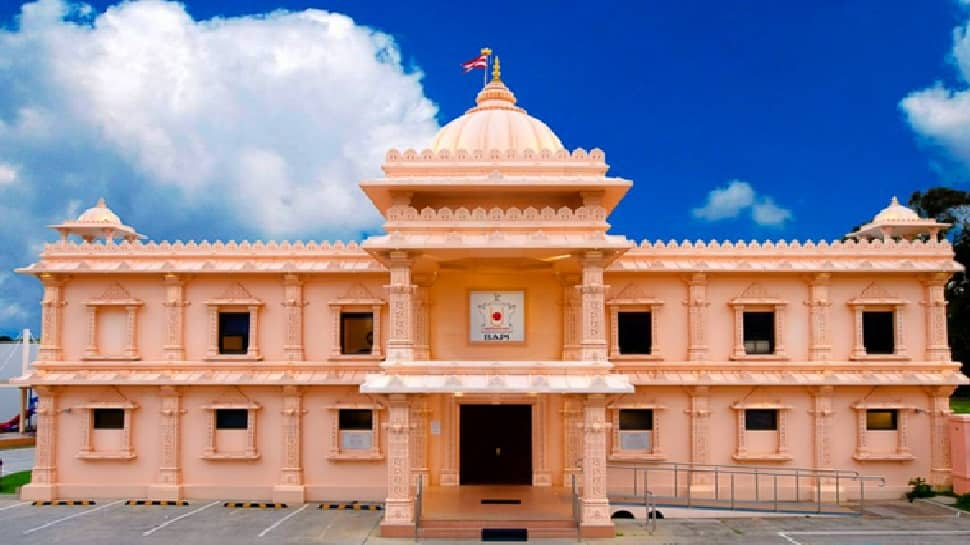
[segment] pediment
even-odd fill
[[[353,282],[340,298],[330,304],[345,305],[368,305],[383,304],[384,302],[381,298],[377,297],[360,282]]]
[[[644,290],[642,284],[634,282],[630,282],[625,285],[610,298],[606,303],[615,305],[624,304],[630,305],[641,304],[661,304],[661,301]]]
[[[873,305],[896,305],[903,304],[906,302],[896,295],[890,292],[876,282],[873,282],[868,285],[855,297],[849,300],[849,304],[864,305],[864,304]]]
[[[739,295],[731,300],[731,304],[737,305],[744,304],[752,305],[753,304],[763,304],[776,305],[786,303],[783,299],[765,289],[764,286],[757,282],[753,282],[746,287]]]

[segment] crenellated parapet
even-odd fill
[[[453,150],[447,149],[417,151],[413,149],[400,150],[392,149],[387,152],[382,169],[389,177],[408,176],[419,172],[430,174],[436,172],[446,171],[451,174],[471,175],[476,174],[486,174],[498,168],[506,174],[523,173],[568,173],[572,175],[604,175],[608,169],[605,159],[605,153],[599,149],[587,150],[578,148],[570,152],[564,149],[510,149],[506,150],[492,149]]]
[[[388,211],[385,228],[389,230],[421,228],[449,227],[466,229],[487,226],[494,228],[496,224],[513,229],[518,228],[599,228],[604,231],[609,226],[606,222],[607,211],[601,206],[582,206],[575,208],[564,207],[554,208],[549,206],[538,208],[529,206],[524,208],[514,207],[505,208],[493,207],[488,209],[481,207],[468,208],[464,207],[451,208],[447,207],[437,208],[425,207],[420,210],[412,206],[402,205],[394,205]]]

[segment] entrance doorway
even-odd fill
[[[460,405],[459,459],[460,467],[459,481],[461,485],[532,485],[532,405]]]

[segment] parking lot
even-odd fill
[[[222,501],[194,501],[185,506],[131,506],[120,500],[99,501],[94,506],[38,506],[12,499],[2,499],[0,503],[0,540],[4,545],[71,544],[86,545],[157,544],[190,545],[195,544],[232,545],[277,543],[360,544],[408,544],[411,540],[379,538],[376,532],[383,512],[320,510],[317,504],[285,509],[225,508]],[[759,545],[901,545],[931,543],[935,545],[964,545],[970,541],[970,516],[958,517],[953,512],[928,506],[912,506],[902,503],[874,506],[875,512],[863,517],[797,517],[661,520],[654,535],[648,534],[639,521],[617,521],[618,538],[611,540],[595,540],[591,543],[687,545],[716,544]],[[547,543],[576,544],[574,539],[532,540]],[[427,540],[434,543],[448,543],[444,540]]]

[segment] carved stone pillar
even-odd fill
[[[562,359],[567,361],[580,360],[581,302],[577,285],[580,279],[578,275],[567,274],[569,275],[560,275],[560,280],[563,287],[562,323],[563,341]]]
[[[416,286],[414,301],[415,308],[414,312],[415,322],[414,328],[415,346],[415,360],[431,360],[430,339],[430,314],[431,310],[430,287],[435,278],[436,274],[424,274],[414,278]]]
[[[948,425],[949,417],[952,412],[950,408],[949,399],[955,388],[951,386],[939,386],[927,388],[927,394],[929,403],[928,412],[930,419],[930,466],[929,483],[936,489],[943,489],[952,486],[952,466]]]
[[[689,389],[689,405],[686,411],[690,419],[690,461],[699,464],[709,464],[710,444],[710,429],[709,388],[705,386],[697,386]],[[695,487],[706,485],[711,481],[710,475],[698,473],[693,475],[693,480],[690,486]]]
[[[818,469],[832,469],[832,455],[831,451],[832,441],[832,404],[833,386],[818,386],[811,391],[813,405],[809,412],[813,418],[813,468]]]
[[[925,299],[923,303],[925,308],[926,322],[926,353],[925,357],[927,361],[947,362],[951,360],[951,355],[947,337],[947,320],[946,311],[947,303],[945,299],[945,285],[949,275],[945,273],[939,273],[926,276],[923,280],[925,291]]]
[[[605,295],[607,287],[603,284],[604,270],[602,251],[587,251],[582,260],[582,283],[580,287],[581,297],[581,319],[582,323],[580,347],[580,358],[584,361],[607,361],[607,347],[605,321]]]
[[[306,304],[303,300],[303,280],[296,274],[284,274],[283,281],[285,295],[282,303],[286,313],[286,330],[285,343],[283,348],[286,359],[291,362],[304,360],[303,325],[303,312]]]
[[[43,272],[40,277],[44,290],[42,302],[42,326],[41,341],[37,358],[42,361],[58,361],[62,359],[63,353],[61,342],[63,319],[63,308],[66,304],[63,297],[63,291],[66,281],[64,277]]]
[[[440,471],[439,484],[443,486],[459,486],[458,459],[458,445],[459,441],[457,425],[458,415],[458,405],[453,395],[445,394],[442,400],[442,467]]]
[[[411,494],[410,479],[410,450],[409,446],[411,431],[409,419],[410,413],[407,396],[403,394],[390,394],[389,399],[389,410],[387,428],[387,466],[388,470],[387,487],[387,497],[385,503],[385,515],[381,525],[381,535],[385,537],[413,537],[415,525],[414,499]]]
[[[412,433],[410,444],[411,474],[412,472],[411,482],[416,485],[418,478],[422,478],[425,486],[430,484],[428,477],[429,473],[428,462],[428,424],[427,420],[430,413],[427,396],[422,395],[412,397],[409,419],[411,425]]]
[[[387,361],[411,361],[415,360],[414,341],[414,315],[413,298],[415,286],[411,283],[411,269],[412,261],[404,251],[392,251],[389,258],[390,282],[388,287],[389,295],[389,331],[387,345]]]
[[[606,417],[606,402],[604,394],[588,394],[584,409],[583,440],[583,483],[580,520],[580,533],[582,537],[614,537],[614,527],[611,521],[609,505],[606,493],[606,476],[607,438],[610,426]]]
[[[582,423],[583,411],[581,401],[573,396],[567,395],[563,397],[563,407],[561,412],[563,427],[563,485],[571,488],[573,475],[578,479],[581,477],[582,459],[583,454],[582,443],[583,438],[582,431]]]
[[[164,278],[166,297],[163,304],[166,308],[166,339],[163,349],[167,361],[181,361],[185,359],[184,340],[184,308],[189,305],[185,300],[185,286],[186,280],[184,276],[173,274],[166,274]]]
[[[688,361],[703,361],[707,359],[707,349],[705,332],[707,308],[710,304],[707,300],[707,276],[702,273],[694,273],[688,281],[688,299],[686,303],[688,310]]]
[[[31,483],[21,488],[21,500],[52,500],[57,498],[57,480],[56,465],[57,443],[57,398],[59,393],[54,387],[44,386],[36,386],[35,391],[39,397],[35,411],[37,418],[37,425],[34,467],[32,471]]]
[[[181,392],[175,386],[161,386],[158,393],[160,405],[159,438],[159,470],[157,482],[148,487],[149,500],[177,500],[181,498],[182,484],[181,457],[181,416],[184,412],[181,407]]]
[[[546,456],[547,446],[547,441],[546,426],[548,422],[546,415],[549,402],[549,396],[540,394],[536,398],[534,406],[533,428],[534,461],[532,482],[534,486],[552,486],[551,473],[547,470],[547,460]]]
[[[831,345],[828,332],[828,310],[831,305],[829,298],[829,289],[830,273],[820,273],[812,276],[809,285],[810,299],[805,303],[809,308],[810,333],[809,350],[809,360],[814,361],[828,361],[831,356]]]
[[[287,503],[300,504],[305,501],[305,491],[303,481],[302,454],[302,419],[305,412],[302,405],[303,393],[299,386],[288,385],[282,387],[282,437],[281,464],[278,484],[273,489],[273,501],[279,503]]]

